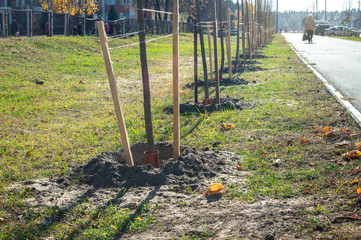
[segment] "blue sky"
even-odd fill
[[[312,11],[313,7],[313,3],[316,5],[316,0],[278,0],[279,9],[282,12],[286,10],[305,11],[306,11],[307,7],[309,11]],[[350,1],[348,0],[327,0],[327,11],[343,11],[345,8],[345,3]],[[325,0],[318,0],[318,11],[324,11],[325,7]],[[352,9],[353,8],[358,9],[358,4],[359,0],[350,0]],[[274,2],[274,6],[276,9],[276,2],[277,0],[273,0]]]

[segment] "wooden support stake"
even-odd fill
[[[212,47],[211,42],[210,31],[210,27],[206,28],[208,29],[208,41],[209,51],[209,55],[210,71],[210,78],[212,82],[213,80],[213,74],[212,59]]]
[[[7,9],[3,9],[2,12],[3,13],[2,16],[2,29],[1,29],[3,34],[3,38],[7,37],[7,23],[6,19],[7,15]]]
[[[82,14],[81,19],[81,36],[85,36],[86,34],[86,18],[85,14]]]
[[[117,122],[121,135],[121,139],[122,145],[125,155],[126,162],[130,166],[134,166],[134,164],[130,147],[124,119],[121,107],[119,101],[119,96],[111,61],[110,55],[107,42],[106,37],[103,21],[98,21],[97,24],[102,50],[104,60],[108,77],[110,87],[115,110],[117,118]]]
[[[212,19],[213,17],[213,31],[214,49],[214,53],[215,69],[215,73],[216,91],[216,103],[219,104],[220,102],[219,84],[219,80],[218,63],[218,54],[217,31],[217,27],[216,8],[216,0],[213,0]]]
[[[229,48],[227,47],[229,47],[228,43],[229,45],[228,40],[228,31],[226,30],[223,32],[225,33],[225,37],[226,51],[226,56],[228,67],[229,65],[229,60],[228,55],[229,57],[229,51],[228,50]]]
[[[254,47],[253,50],[254,48],[253,53],[255,54],[257,47],[257,26],[255,21],[254,24],[254,44],[253,45]]]
[[[237,38],[236,53],[235,70],[235,72],[237,72],[240,58],[239,53],[240,55],[240,48],[239,50],[240,44],[240,38],[239,40],[240,36],[240,9],[239,0],[237,0],[237,25],[238,23],[237,30]]]
[[[194,102],[195,104],[198,103],[198,84],[197,75],[198,69],[197,52],[197,21],[195,18],[193,24],[194,42]]]
[[[228,34],[227,32],[228,37],[228,41],[227,52],[228,59],[229,75],[229,79],[233,78],[232,77],[232,68],[231,51],[231,46],[230,35],[231,37],[230,32],[230,10],[231,9],[227,8],[227,22]]]
[[[142,72],[143,89],[144,107],[144,116],[146,133],[148,153],[150,154],[155,152],[154,140],[152,122],[151,109],[150,86],[149,79],[149,75],[147,63],[146,49],[145,38],[145,31],[143,9],[143,0],[137,0],[138,14],[139,32],[140,52],[140,56]],[[153,27],[151,30],[153,31]]]
[[[27,12],[27,35],[28,37],[32,37],[33,33],[33,13],[31,9],[30,8]]]
[[[242,42],[243,60],[244,69],[246,66],[246,59],[245,42],[245,33],[246,29],[244,8],[244,0],[240,0],[242,1],[241,5],[242,13]]]
[[[64,16],[64,36],[69,36],[69,28],[68,21],[69,13],[65,13]]]
[[[179,94],[179,7],[178,0],[173,0],[173,160],[177,160],[180,155],[180,110],[179,105],[180,99]]]
[[[54,35],[54,23],[53,25],[54,21],[53,23],[54,19],[54,15],[52,10],[49,10],[48,13],[48,21],[49,31],[48,35],[49,37],[53,37]]]

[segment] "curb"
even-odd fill
[[[328,90],[336,99],[341,105],[345,107],[350,114],[357,123],[359,127],[360,129],[361,127],[361,114],[349,101],[345,100],[344,96],[333,86],[329,83],[329,81],[322,76],[315,68],[310,65],[310,63],[305,60],[305,58],[300,55],[292,44],[288,42],[289,46],[293,49],[296,54],[306,66],[310,69],[311,69],[318,79],[322,81],[324,85]]]

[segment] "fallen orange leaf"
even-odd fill
[[[263,151],[261,155],[265,155],[268,154],[265,150],[264,153]]]
[[[237,169],[243,171],[245,170],[240,166],[242,165],[237,165]]]
[[[361,194],[361,185],[359,188],[358,186],[357,193],[360,194]]]
[[[311,140],[305,139],[301,139],[300,142],[303,143],[309,142]]]
[[[34,152],[34,148],[32,149],[27,152],[26,152],[25,156],[28,156],[33,150]]]
[[[331,130],[327,132],[326,131],[325,136],[330,137],[332,137],[336,135],[336,132],[333,130]]]
[[[351,130],[345,130],[345,133],[350,134],[351,134]]]
[[[361,155],[361,151],[355,150],[348,152],[344,154],[343,153],[343,158],[346,159],[358,159]]]
[[[224,186],[220,183],[214,183],[212,184],[211,184],[208,190],[203,193],[206,195],[210,195],[219,193],[223,188],[224,190]]]
[[[355,179],[357,180],[352,181],[351,184],[354,184],[359,182],[359,180]]]
[[[305,190],[301,192],[304,194],[309,194],[313,192],[314,191],[309,191]]]
[[[222,123],[221,126],[222,129],[225,130],[230,130],[236,127],[235,126],[234,124]]]
[[[340,166],[342,167],[345,165],[341,162],[340,162],[336,164]]]
[[[326,133],[330,131],[331,130],[333,130],[333,128],[329,126],[327,126],[323,128],[322,131],[324,133]]]

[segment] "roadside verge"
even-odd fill
[[[299,53],[295,47],[290,43],[286,40],[290,46],[305,65],[310,69],[311,69],[318,79],[322,81],[324,85],[328,90],[337,100],[340,104],[344,106],[351,115],[353,118],[357,123],[360,129],[361,127],[361,114],[342,94],[325,78],[302,56]]]

